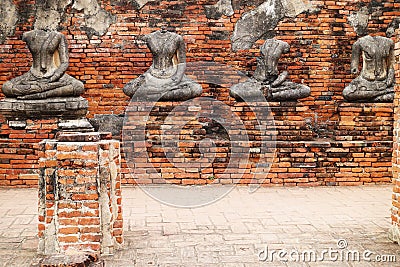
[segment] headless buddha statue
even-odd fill
[[[255,99],[262,93],[268,101],[293,101],[310,96],[310,88],[304,85],[295,83],[287,80],[288,72],[286,71],[279,73],[278,67],[279,59],[283,53],[288,53],[290,48],[289,44],[283,41],[272,38],[271,39],[267,39],[260,49],[261,56],[258,60],[258,63],[253,77],[244,82],[232,86],[230,90],[230,95],[239,101],[248,100],[250,101]]]
[[[380,36],[374,36],[366,35],[355,42],[352,49],[351,70],[353,74],[359,73],[359,64],[360,56],[362,56],[363,64],[360,75],[351,82],[343,91],[343,95],[346,100],[352,102],[392,102],[394,98],[395,73],[394,68],[394,42],[388,38]]]
[[[2,90],[6,97],[21,99],[43,99],[55,97],[69,97],[78,96],[83,93],[84,89],[83,83],[65,73],[68,67],[69,61],[67,41],[64,35],[55,31],[37,30],[33,30],[23,34],[22,40],[26,42],[33,58],[33,62],[32,66],[28,72],[3,84]]]
[[[186,69],[186,56],[185,45],[182,37],[175,33],[167,31],[166,27],[164,24],[159,30],[144,36],[141,38],[145,41],[153,56],[152,64],[148,71],[141,75],[124,86],[124,92],[127,96],[149,99],[167,101],[182,101],[199,96],[202,92],[202,87],[184,74]]]

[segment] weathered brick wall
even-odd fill
[[[302,103],[284,103],[269,107],[264,103],[237,103],[228,109],[237,117],[227,117],[224,109],[214,109],[217,104],[204,102],[196,106],[194,101],[189,104],[168,102],[158,103],[151,109],[147,109],[145,104],[132,103],[127,114],[126,125],[123,135],[123,140],[126,158],[123,162],[123,183],[157,184],[164,183],[187,184],[231,183],[277,185],[303,185],[307,186],[322,185],[359,185],[371,183],[389,183],[391,179],[393,106],[386,104],[348,103],[340,105],[338,113],[342,119],[340,124],[336,127],[332,138],[321,138],[311,130],[312,124],[305,123],[300,119],[287,122],[286,118],[299,118],[297,111],[303,109]],[[210,121],[203,118],[213,118],[216,112],[222,119],[220,124],[209,124]],[[190,112],[200,106],[203,117],[197,118]],[[204,147],[201,141],[208,138],[214,140],[214,144]],[[271,112],[271,116],[261,110],[262,106]],[[243,122],[243,129],[237,122]],[[179,104],[179,111],[174,110]],[[269,169],[265,164],[271,164]],[[223,131],[223,125],[227,130]]]
[[[397,81],[397,85],[395,87],[395,98],[394,102],[395,106],[394,113],[394,126],[393,149],[393,183],[392,206],[392,227],[389,233],[389,237],[394,241],[399,243],[400,241],[400,181],[400,121],[400,112],[399,108],[400,100],[400,85],[399,81],[400,77],[400,64],[396,64],[395,69]],[[397,41],[395,51],[396,62],[400,63],[400,30],[397,30]]]
[[[0,186],[37,186],[39,174],[38,169],[38,165],[39,155],[38,157],[39,142],[45,139],[53,139],[58,130],[58,125],[59,119],[45,119],[21,121],[22,124],[13,123],[17,127],[10,127],[5,118],[1,116],[0,145]]]
[[[120,173],[120,146],[117,140],[99,140],[98,135],[92,133],[87,135],[83,134],[75,134],[68,136],[68,140],[59,141],[55,140],[46,140],[40,143],[40,160],[39,164],[40,170],[39,195],[39,222],[38,226],[39,246],[39,252],[48,255],[64,252],[71,249],[98,252],[104,254],[111,254],[123,244],[122,229],[123,225],[122,218]],[[90,135],[98,140],[84,140]]]
[[[342,90],[354,77],[350,72],[351,46],[358,38],[346,18],[362,6],[367,6],[372,13],[369,29],[371,33],[383,35],[393,18],[400,15],[400,4],[394,0],[386,1],[361,0],[319,1],[311,0],[311,4],[321,11],[310,14],[302,14],[294,18],[286,18],[277,27],[277,38],[288,42],[291,46],[290,53],[283,55],[279,69],[288,71],[292,81],[303,83],[311,87],[311,96],[294,103],[270,103],[275,119],[277,130],[277,156],[266,182],[281,184],[355,184],[390,181],[390,161],[393,114],[393,105],[369,104],[343,104]],[[201,82],[204,89],[203,96],[211,96],[236,109],[241,107],[229,95],[229,85],[238,78],[236,72],[251,73],[255,69],[259,46],[263,41],[258,41],[252,49],[232,52],[230,38],[235,24],[243,13],[253,9],[264,1],[233,1],[236,13],[231,17],[224,16],[220,19],[207,19],[204,6],[215,4],[216,0],[192,1],[160,1],[148,2],[140,11],[128,0],[98,0],[103,8],[117,17],[105,35],[88,37],[85,31],[85,15],[69,6],[59,31],[67,35],[70,51],[70,65],[68,73],[85,83],[86,92],[83,96],[89,101],[89,117],[99,114],[123,114],[130,100],[123,94],[122,89],[125,84],[147,70],[151,63],[151,52],[136,37],[156,30],[160,21],[169,20],[178,33],[184,36],[187,47],[188,75]],[[0,185],[30,185],[35,183],[37,153],[32,147],[36,142],[46,138],[47,130],[42,127],[17,131],[21,138],[12,136],[5,120],[1,120],[2,128],[0,135],[5,145],[0,155],[4,159],[0,173]],[[31,60],[30,53],[21,39],[23,32],[33,29],[34,13],[34,1],[19,1],[14,1],[21,16],[14,35],[7,38],[4,44],[0,45],[0,86],[6,81],[28,71]],[[123,183],[133,183],[128,167],[123,163]],[[27,165],[17,170],[16,164],[24,164],[23,160],[32,166],[30,170]],[[10,150],[7,143],[21,143]],[[25,144],[33,151],[23,151]],[[38,121],[28,127],[38,127]],[[33,138],[31,133],[41,137]]]

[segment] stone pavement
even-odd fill
[[[176,208],[162,204],[149,197],[138,187],[123,187],[123,213],[125,221],[125,248],[113,256],[103,257],[107,266],[400,266],[400,246],[389,241],[386,236],[390,225],[391,186],[365,186],[359,187],[274,188],[261,188],[251,195],[246,187],[237,187],[229,194],[217,202],[199,208],[191,209]],[[36,253],[37,193],[36,189],[16,189],[0,188],[0,241],[0,266],[27,266],[38,261]],[[371,260],[380,259],[392,262],[395,256],[397,262],[378,263]],[[310,262],[314,254],[318,261]],[[354,261],[359,254],[361,261]],[[371,259],[370,263],[363,259]],[[280,259],[289,261],[284,263]]]

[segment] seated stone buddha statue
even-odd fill
[[[352,102],[392,102],[394,98],[394,85],[395,81],[394,60],[394,42],[388,38],[380,36],[372,36],[368,35],[362,37],[355,42],[352,49],[351,67],[351,71],[354,75],[360,73],[358,77],[353,80],[343,91],[343,95],[346,100]],[[363,64],[361,72],[359,70],[359,64],[360,56],[362,56]]]
[[[282,54],[289,52],[290,47],[288,43],[274,38],[267,39],[260,49],[261,56],[258,60],[258,63],[255,71],[253,77],[248,79],[244,82],[232,86],[230,90],[230,95],[239,101],[248,100],[248,101],[255,100],[262,93],[268,101],[294,101],[301,98],[308,97],[310,94],[310,88],[304,85],[295,83],[287,80],[288,72],[286,71],[279,73],[278,66],[279,60]]]
[[[202,87],[197,83],[185,75],[186,65],[186,55],[185,44],[182,36],[167,30],[167,25],[163,24],[159,30],[141,37],[141,39],[145,41],[153,56],[152,64],[148,71],[141,75],[124,86],[123,90],[126,95],[140,99],[148,99],[166,101],[181,101],[193,98],[201,95],[202,91]]]
[[[55,97],[70,97],[82,95],[84,88],[83,83],[65,73],[69,64],[69,59],[67,41],[64,35],[56,31],[39,29],[30,31],[23,34],[22,40],[25,41],[32,55],[33,61],[32,65],[29,71],[21,76],[15,78],[3,84],[2,90],[6,97],[21,99],[43,99]]]

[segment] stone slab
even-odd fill
[[[56,98],[52,98],[40,100],[21,100],[13,98],[6,98],[0,101],[0,111],[6,118],[11,120],[20,119],[28,119],[51,118],[58,117],[66,119],[72,119],[83,118],[86,116],[88,108],[88,101],[82,97],[58,97]]]

